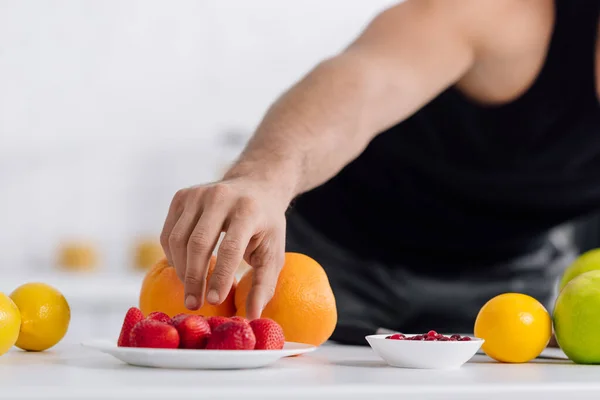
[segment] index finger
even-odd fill
[[[160,236],[160,242],[168,262],[172,266],[174,266],[172,255],[170,249],[169,241],[171,233],[174,227],[178,221],[182,213],[184,208],[181,199],[183,196],[183,191],[179,190],[174,196],[171,202]]]
[[[258,262],[254,262],[250,265],[254,268],[252,286],[246,300],[246,317],[250,320],[256,319],[260,317],[264,308],[274,295],[280,270],[283,265],[284,251],[282,246],[274,246],[270,248],[263,248],[262,244],[253,254],[252,260],[258,258]],[[264,252],[263,255],[257,257],[256,252]]]

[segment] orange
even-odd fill
[[[505,293],[492,298],[482,307],[477,316],[474,329],[475,336],[485,340],[482,349],[489,356],[497,361],[511,363],[521,363],[529,361],[539,356],[547,345],[552,335],[552,319],[545,307],[538,301],[530,296],[518,293]]]
[[[177,276],[175,268],[169,265],[166,258],[162,258],[147,272],[143,281],[140,293],[139,304],[140,309],[145,316],[154,311],[161,311],[172,317],[180,313],[196,314],[206,316],[225,316],[229,317],[235,315],[234,297],[236,281],[226,299],[219,305],[213,305],[209,304],[205,301],[203,305],[199,310],[191,311],[186,308],[184,302],[184,286]],[[209,264],[208,281],[215,266],[216,259],[213,255]]]
[[[321,265],[311,258],[305,255],[297,253],[286,253],[284,265],[280,273],[274,295],[263,311],[261,317],[270,318],[277,322],[283,329],[286,341],[299,342],[318,346],[325,342],[332,334],[337,322],[336,302],[326,274]],[[249,269],[241,279],[235,293],[235,303],[238,316],[246,316],[246,299],[251,287],[253,278],[253,270]]]

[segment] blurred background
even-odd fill
[[[40,281],[55,285],[69,299],[73,315],[69,337],[79,340],[91,336],[117,336],[123,314],[129,306],[136,305],[144,270],[162,255],[157,241],[172,195],[180,188],[217,179],[241,149],[272,101],[324,57],[334,54],[351,41],[375,14],[396,1],[386,0],[312,0],[292,1],[270,0],[196,0],[182,1],[130,0],[72,0],[34,1],[0,0],[0,250],[2,254],[0,291],[8,293],[23,282]],[[581,222],[574,231],[583,250],[598,246],[598,222],[596,218]]]
[[[34,1],[0,0],[0,224],[0,250],[2,254],[0,290],[8,294],[21,283],[39,281],[53,284],[64,293],[72,307],[72,324],[68,335],[77,340],[90,336],[117,335],[126,308],[136,304],[144,269],[162,254],[157,241],[172,195],[180,188],[217,179],[239,152],[272,101],[324,57],[332,55],[350,42],[373,16],[394,1],[384,0],[309,0],[295,1],[263,0],[207,0],[173,1],[137,0],[72,0]]]

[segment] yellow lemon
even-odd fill
[[[21,318],[19,310],[15,304],[9,297],[2,293],[0,293],[0,355],[5,354],[16,342],[18,337],[21,324]]]
[[[70,321],[70,308],[64,296],[58,290],[51,286],[43,283],[26,283],[13,291],[10,296],[21,312],[21,327],[16,346],[26,351],[42,351],[50,348],[57,344],[66,334]]]
[[[477,316],[474,329],[475,336],[485,340],[482,349],[489,356],[497,361],[511,363],[521,363],[529,361],[537,357],[547,345],[552,335],[552,319],[545,307],[538,301],[530,296],[518,293],[505,293],[492,298],[482,307]]]

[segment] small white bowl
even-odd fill
[[[469,336],[471,341],[427,341],[397,340],[385,339],[391,335],[385,334],[383,335],[372,335],[366,336],[366,339],[376,354],[386,361],[391,366],[405,368],[428,369],[457,369],[473,357],[483,344],[485,340]],[[405,336],[415,336],[410,333]]]

